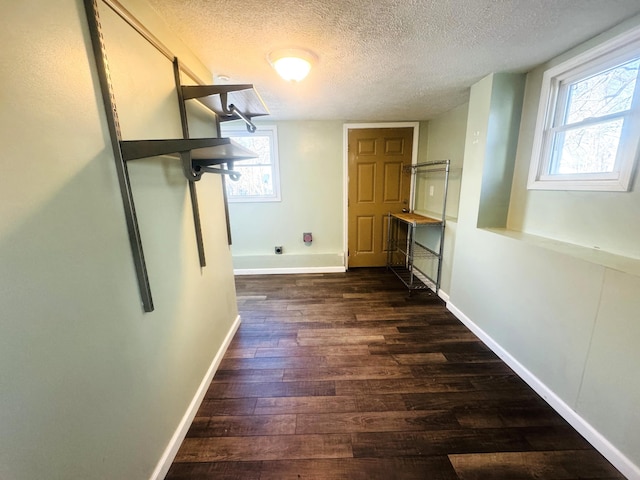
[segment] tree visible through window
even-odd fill
[[[613,172],[625,117],[630,116],[640,63],[640,58],[626,63],[577,82],[560,87],[567,90],[567,108],[560,127],[556,127],[555,145],[552,149],[551,174],[596,173]]]
[[[275,126],[259,126],[255,133],[250,133],[246,129],[224,128],[222,134],[257,154],[257,158],[239,161],[235,162],[234,170],[241,174],[239,181],[225,181],[229,201],[261,202],[266,201],[280,201],[280,196],[277,145],[277,130]]]
[[[638,80],[640,67],[640,35],[636,32],[634,41],[612,47],[606,52],[599,51],[597,56],[587,54],[549,70],[545,74],[541,113],[538,120],[533,162],[529,188],[550,189],[623,190],[628,188],[631,173],[637,152],[640,135],[640,87]]]

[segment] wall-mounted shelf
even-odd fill
[[[200,148],[192,150],[192,156],[194,165],[205,166],[214,165],[247,159],[256,158],[258,154],[227,138],[220,138],[215,140],[225,140],[228,142],[216,146]]]
[[[223,160],[227,158],[235,159],[239,156],[251,154],[242,158],[252,158],[257,156],[252,152],[226,138],[186,138],[188,139],[176,138],[178,139],[158,140],[122,140],[119,145],[122,150],[122,156],[125,161],[134,160],[141,158],[154,157],[158,155],[169,155],[184,152],[193,151],[195,159],[196,152],[202,152],[198,154],[204,157]]]
[[[200,179],[202,174],[206,172],[230,175],[232,179],[237,180],[241,174],[233,170],[233,162],[241,160],[255,158],[257,154],[227,138],[199,138],[197,139],[175,139],[120,141],[120,147],[124,161],[129,161],[163,155],[180,155],[184,174],[188,181],[196,181]],[[212,169],[208,167],[227,163],[227,169],[218,168]]]
[[[257,155],[227,138],[220,138],[219,121],[242,119],[246,122],[249,131],[254,132],[256,128],[251,121],[252,117],[269,114],[266,107],[251,85],[205,86],[183,86],[180,77],[180,66],[177,58],[173,58],[174,75],[183,135],[183,139],[143,140],[123,140],[109,70],[106,51],[97,3],[93,0],[84,0],[87,19],[110,136],[136,273],[144,310],[149,313],[154,309],[128,169],[127,162],[138,159],[167,155],[179,155],[184,175],[188,181],[193,213],[197,245],[201,267],[206,266],[195,183],[206,172],[228,175],[236,181],[240,175],[232,170],[234,161],[257,157]],[[185,99],[197,98],[215,113],[216,138],[189,138],[187,115]],[[224,196],[227,219],[227,233],[230,241],[230,232],[226,200]]]
[[[261,97],[254,88],[252,84],[241,84],[237,85],[198,85],[192,86],[183,85],[181,88],[184,100],[195,99],[217,114],[221,122],[242,119],[247,125],[247,129],[251,132],[255,132],[256,128],[251,119],[258,116],[268,115],[269,112]]]

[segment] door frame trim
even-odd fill
[[[381,123],[349,123],[343,124],[343,229],[344,233],[343,242],[344,267],[348,270],[348,233],[348,185],[349,181],[348,174],[348,138],[349,130],[364,129],[391,128],[402,128],[409,127],[413,128],[412,164],[417,163],[418,146],[419,138],[419,130],[420,122],[385,122]],[[413,199],[413,185],[411,185],[410,198]]]

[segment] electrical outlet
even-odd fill
[[[283,247],[281,246],[275,246],[274,248],[275,254],[277,254],[279,255],[283,253]]]

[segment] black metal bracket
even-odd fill
[[[255,133],[257,129],[256,125],[251,121],[250,117],[242,112],[233,104],[228,104],[228,98],[226,92],[222,92],[220,95],[222,109],[225,114],[229,116],[237,116],[245,122],[247,130],[251,133]]]
[[[200,167],[200,171],[203,173],[205,172],[226,175],[228,175],[231,180],[234,181],[238,181],[241,175],[239,172],[228,169],[224,169],[216,167],[210,166]]]

